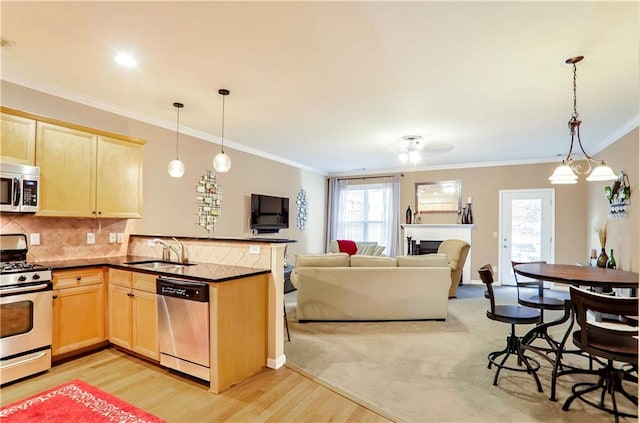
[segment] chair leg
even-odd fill
[[[286,329],[287,334],[287,338],[289,342],[291,341],[290,336],[288,324],[287,314],[286,309],[286,305],[283,304],[284,314],[284,321]]]
[[[507,338],[507,344],[504,350],[489,353],[488,357],[489,363],[487,368],[491,369],[492,364],[496,366],[496,369],[492,385],[496,386],[501,370],[504,369],[515,371],[526,372],[530,374],[534,377],[539,393],[543,391],[537,372],[540,367],[539,362],[533,358],[525,356],[522,346],[521,340],[515,333],[515,325],[511,324],[511,334]],[[516,356],[518,367],[512,367],[506,364],[509,357],[512,354]],[[502,355],[504,355],[499,362],[495,361]],[[523,363],[526,368],[521,368]]]
[[[609,360],[605,367],[594,372],[586,371],[583,373],[598,374],[598,381],[594,383],[585,382],[577,383],[572,386],[572,394],[565,402],[562,408],[564,411],[568,411],[572,402],[576,399],[578,399],[587,404],[614,415],[615,421],[618,422],[620,417],[638,417],[636,415],[619,411],[616,396],[616,391],[621,393],[635,405],[638,406],[637,397],[628,393],[622,386],[622,382],[625,377],[624,371],[613,368],[613,361]],[[585,394],[598,390],[602,389],[598,403],[584,397]],[[612,408],[608,408],[605,404],[605,397],[607,393],[611,395]]]

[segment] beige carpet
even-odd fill
[[[492,385],[494,369],[487,369],[487,353],[504,347],[509,325],[489,320],[485,314],[488,302],[482,295],[485,289],[480,285],[461,286],[458,298],[450,300],[447,322],[426,321],[404,322],[326,322],[298,323],[295,316],[295,291],[285,295],[291,339],[284,347],[288,365],[296,367],[360,400],[393,416],[399,421],[414,422],[577,422],[584,423],[613,421],[614,417],[574,400],[569,413],[561,410],[562,405],[574,380],[573,376],[564,376],[558,386],[558,402],[549,401],[551,365],[543,359],[540,374],[544,392],[539,394],[532,376],[522,373],[502,371],[497,386]],[[511,302],[515,299],[515,288],[497,287],[498,301]],[[526,328],[520,327],[517,332],[522,335]],[[637,420],[626,418],[623,422]]]

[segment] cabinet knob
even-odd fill
[[[77,276],[76,279],[78,281],[79,281],[83,278],[81,276]]]
[[[57,295],[53,295],[52,297],[53,299],[57,299],[59,297]]]
[[[132,297],[134,297],[134,294],[132,293],[127,293],[127,296]]]
[[[98,211],[98,215],[101,215],[102,212],[100,211]]]
[[[93,212],[92,210],[92,214],[94,214],[95,216],[96,212],[95,209]]]

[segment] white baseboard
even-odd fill
[[[268,358],[267,361],[267,367],[274,369],[277,369],[283,366],[286,362],[286,357],[284,354],[282,355],[276,359]]]

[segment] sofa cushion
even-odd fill
[[[368,241],[356,241],[356,245],[357,249],[356,254],[363,254],[363,249],[370,246],[376,246],[379,244],[375,241],[370,242]],[[329,241],[328,252],[331,253],[336,253],[341,252],[337,240]],[[372,254],[364,254],[365,255],[374,255]],[[383,248],[385,247],[380,247]]]
[[[347,255],[351,255],[355,254],[358,248],[355,241],[349,240],[336,240],[337,244],[338,244],[339,252],[343,252],[349,254]]]
[[[297,254],[296,256],[295,267],[349,267],[349,255],[346,253],[328,253],[326,254]]]
[[[360,247],[359,245],[356,255],[375,256],[381,256],[386,247],[382,246],[372,245],[368,245]]]
[[[446,254],[427,254],[423,255],[399,256],[397,257],[398,267],[448,267],[448,260]]]
[[[355,255],[351,257],[351,267],[397,267],[397,262],[395,258],[387,257],[372,256],[360,255]]]

